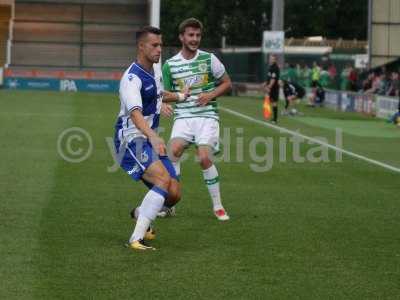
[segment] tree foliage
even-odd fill
[[[354,0],[350,1],[346,0],[293,0],[286,1],[285,14],[285,27],[287,36],[300,37],[317,35],[321,35],[328,38],[361,39],[366,39],[367,35],[368,5],[368,0]]]
[[[208,0],[161,0],[161,24],[165,44],[179,46],[178,33],[178,24],[187,17],[196,17],[203,22],[205,29],[202,43],[203,47],[220,47],[222,36],[226,36],[227,45],[244,46],[259,46],[262,38],[262,31],[270,29],[272,5],[272,0],[226,0],[222,1]],[[328,38],[367,39],[368,0],[285,0],[285,29],[287,37],[300,37],[316,35],[321,35]]]

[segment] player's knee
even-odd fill
[[[172,155],[172,157],[170,157],[172,161],[177,161],[179,159],[183,152],[184,148],[180,143],[172,143],[170,148],[170,152]]]
[[[169,145],[168,146],[168,156],[171,161],[175,162],[179,160],[179,159],[182,155],[184,148],[181,144],[175,141],[171,141],[173,142]]]
[[[203,153],[199,154],[199,161],[202,168],[203,169],[207,169],[212,166],[213,163],[209,154],[207,153]]]

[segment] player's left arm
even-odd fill
[[[218,81],[218,86],[212,91],[207,93],[203,93],[199,94],[198,99],[198,103],[202,106],[206,105],[209,101],[227,93],[232,89],[232,83],[230,78],[226,71],[224,66],[218,59],[214,54],[211,54],[211,67],[213,75]]]
[[[228,74],[225,73],[220,80],[220,82],[218,86],[211,92],[205,93],[201,93],[198,97],[198,101],[201,106],[207,105],[208,102],[220,96],[225,94],[231,90],[232,86],[231,80]]]

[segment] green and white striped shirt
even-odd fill
[[[216,87],[218,81],[225,73],[225,68],[215,55],[201,50],[198,50],[194,58],[187,60],[182,56],[181,52],[166,61],[162,68],[164,89],[174,92],[181,92],[186,87],[190,89],[191,97],[182,102],[176,103],[174,110],[174,120],[182,118],[187,118],[202,117],[218,119],[218,109],[216,99],[211,100],[206,106],[199,106],[197,102],[197,97],[200,93],[213,91]]]

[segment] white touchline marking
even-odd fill
[[[263,126],[272,128],[281,132],[281,133],[285,133],[303,138],[303,139],[308,140],[326,147],[339,152],[343,153],[347,155],[370,163],[384,168],[392,171],[400,173],[400,168],[395,167],[385,163],[363,156],[341,148],[335,146],[321,141],[319,140],[288,129],[263,121],[254,118],[238,112],[221,106],[219,106],[219,109],[226,112]]]

